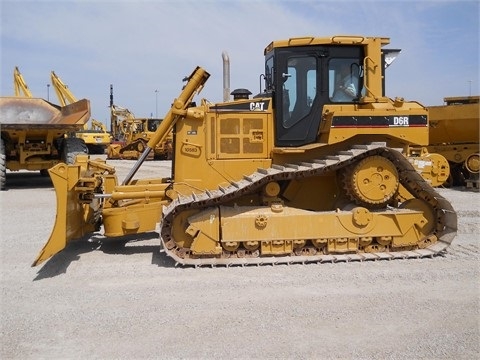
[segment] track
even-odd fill
[[[0,190],[4,190],[6,186],[6,159],[4,141],[3,139],[0,139]]]
[[[457,216],[451,204],[434,190],[415,170],[404,156],[398,151],[386,147],[386,143],[373,143],[369,145],[357,145],[347,151],[343,151],[336,155],[297,164],[274,165],[267,169],[262,169],[225,188],[177,198],[164,208],[160,229],[162,249],[179,264],[193,266],[214,266],[283,264],[358,261],[388,259],[401,259],[431,257],[443,253],[455,237],[457,229]],[[431,205],[435,212],[436,224],[431,235],[436,236],[437,240],[425,248],[405,251],[366,253],[332,254],[298,255],[259,257],[230,257],[190,258],[185,250],[177,247],[171,233],[173,220],[176,214],[188,209],[195,209],[221,205],[244,195],[255,191],[270,181],[285,180],[321,175],[330,172],[337,172],[342,168],[366,157],[375,155],[386,157],[396,166],[399,176],[400,183],[416,198],[421,199]]]

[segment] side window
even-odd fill
[[[282,75],[284,81],[282,90],[283,94],[283,126],[288,127],[293,125],[309,114],[317,93],[317,67],[316,58],[312,56],[308,57],[292,57],[288,59],[288,63],[287,72]]]
[[[332,102],[353,102],[357,100],[363,92],[362,86],[363,82],[363,70],[357,58],[332,58],[329,62],[329,97]]]
[[[283,86],[284,113],[284,124],[289,120],[295,104],[297,100],[296,83],[296,79],[297,75],[296,72],[296,68],[289,66],[286,74],[283,74],[284,81]]]
[[[273,68],[274,58],[272,55],[271,57],[267,59],[265,66],[265,90],[268,91],[274,90],[273,87],[273,82],[274,70]]]

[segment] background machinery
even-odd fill
[[[73,163],[77,154],[84,154],[88,152],[83,140],[69,137],[68,134],[83,127],[90,114],[90,106],[88,100],[81,100],[67,106],[57,106],[43,99],[33,97],[17,66],[14,71],[14,79],[15,97],[0,97],[0,128],[1,132],[0,147],[0,177],[2,190],[6,189],[6,170],[15,171],[23,170],[38,171],[46,175],[49,168],[60,162]]]
[[[139,159],[141,155],[146,148],[148,142],[155,132],[162,120],[153,118],[137,118],[129,109],[115,105],[113,101],[113,87],[111,84],[110,89],[111,130],[113,138],[112,143],[108,146],[107,153],[108,159]],[[169,134],[165,140],[155,146],[153,150],[149,155],[149,159],[170,160],[172,157],[172,147],[173,135]]]
[[[210,76],[201,66],[195,69],[138,160],[122,182],[117,182],[114,168],[101,161],[78,155],[75,165],[60,164],[50,170],[57,197],[57,217],[51,236],[32,265],[36,265],[63,249],[70,242],[102,229],[105,237],[123,240],[124,236],[159,230],[161,249],[179,264],[197,266],[322,262],[426,257],[442,253],[456,236],[457,216],[449,202],[438,194],[413,166],[407,155],[408,148],[428,146],[428,110],[418,103],[384,96],[384,63],[388,38],[355,36],[293,38],[272,42],[265,49],[265,88],[255,97],[217,103],[211,103],[203,99],[197,104],[192,101]],[[163,141],[173,129],[175,135],[171,178],[135,179],[135,174],[155,145]],[[358,76],[356,96],[349,101],[333,101],[335,85],[341,67],[346,64]]]
[[[92,118],[91,121],[91,126],[89,130],[87,122],[83,128],[75,132],[74,136],[83,140],[87,145],[89,153],[94,154],[104,154],[108,145],[111,143],[111,136],[107,130],[106,126],[101,122]],[[51,81],[60,103],[60,105],[65,106],[68,104],[76,103],[77,99],[70,90],[56,74],[53,70],[51,73]]]
[[[480,153],[479,149],[480,123],[480,113],[479,96],[463,96],[458,97],[448,97],[444,98],[444,105],[440,106],[432,106],[428,107],[430,124],[428,152],[437,153],[442,155],[448,160],[450,168],[450,174],[447,185],[456,186],[465,186],[469,189],[478,191],[480,187],[479,173],[480,171]]]
[[[33,96],[25,80],[18,67],[14,67],[14,92],[16,97],[27,97],[32,98]]]

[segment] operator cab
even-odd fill
[[[327,44],[296,46],[276,46],[273,42],[265,51],[265,90],[272,95],[275,106],[275,145],[281,147],[294,147],[309,144],[316,141],[322,115],[322,109],[325,104],[350,104],[357,103],[362,95],[364,80],[363,64],[365,55],[363,45],[333,45]],[[344,92],[348,86],[348,93]]]

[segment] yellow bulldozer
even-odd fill
[[[150,118],[138,118],[128,109],[114,104],[113,99],[113,85],[110,86],[111,131],[113,138],[112,142],[107,149],[107,159],[139,159],[146,148],[149,141],[162,121],[162,119]],[[173,151],[172,145],[173,139],[173,134],[169,134],[164,141],[157,144],[149,154],[148,159],[167,160],[171,160]]]
[[[57,197],[57,217],[51,236],[33,263],[37,265],[63,249],[72,241],[102,230],[106,239],[124,241],[124,237],[159,230],[160,250],[184,266],[202,266],[353,261],[431,257],[444,252],[457,234],[457,216],[450,203],[438,193],[413,165],[412,157],[424,155],[408,153],[410,147],[426,147],[429,141],[428,110],[418,102],[387,98],[384,93],[385,61],[389,39],[384,37],[334,36],[293,38],[271,42],[264,50],[265,59],[264,86],[257,95],[214,104],[202,98],[198,104],[193,99],[202,90],[210,74],[200,66],[193,71],[145,149],[123,181],[118,181],[114,168],[102,160],[80,155],[74,165],[60,164],[50,170]],[[173,129],[174,135],[172,170],[169,178],[136,179],[135,175],[147,156]],[[339,88],[346,77],[352,78],[353,87]],[[336,91],[345,91],[351,96],[337,96]]]

